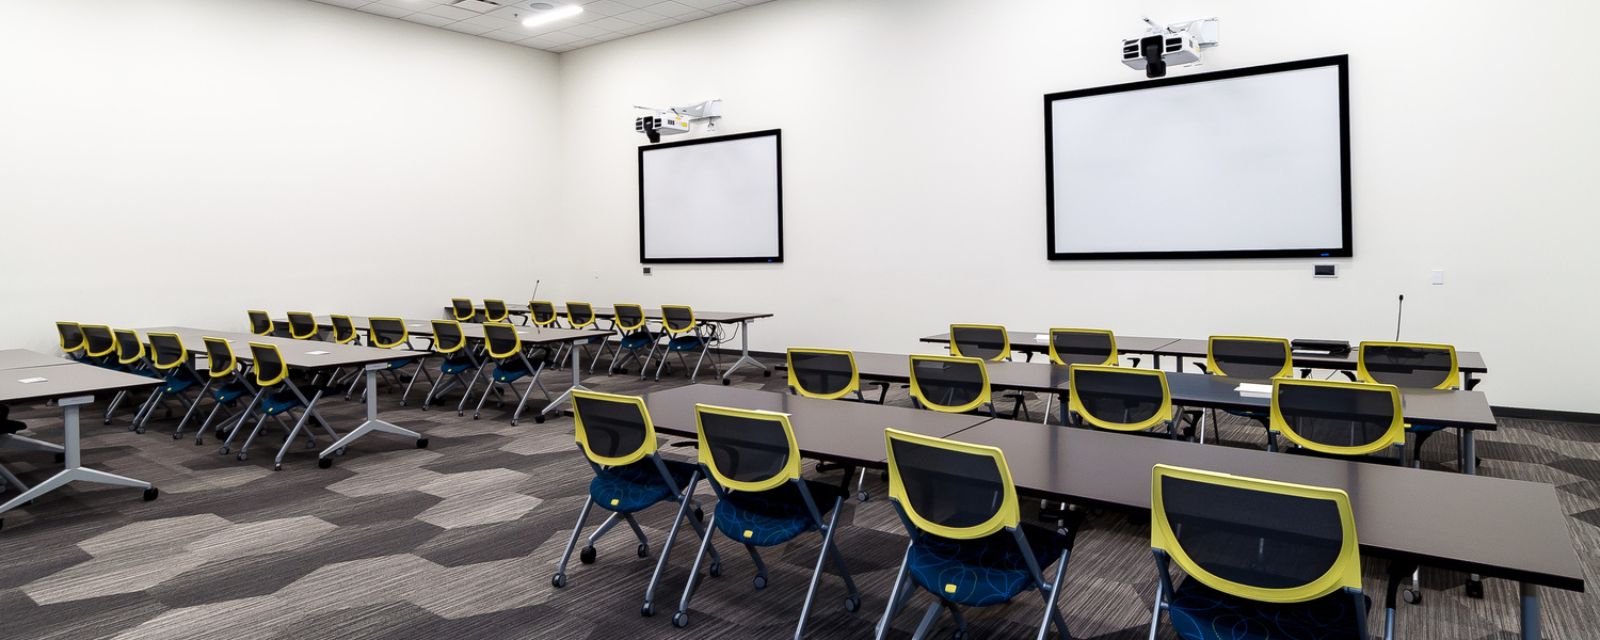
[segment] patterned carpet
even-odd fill
[[[482,421],[445,411],[401,407],[397,390],[379,394],[384,419],[428,434],[432,446],[418,450],[409,439],[377,435],[361,440],[332,470],[317,469],[313,452],[294,447],[280,473],[270,465],[281,434],[267,435],[246,463],[219,454],[209,434],[205,447],[167,437],[177,421],[158,417],[144,436],[126,431],[127,414],[110,426],[85,420],[85,465],[155,482],[161,499],[146,504],[135,490],[76,486],[4,515],[0,544],[0,638],[120,639],[417,638],[770,638],[791,635],[820,538],[811,534],[767,555],[771,585],[756,592],[750,560],[724,539],[725,573],[703,583],[692,608],[692,627],[677,631],[669,622],[694,550],[688,535],[679,538],[653,619],[637,613],[654,560],[636,557],[633,538],[623,526],[601,541],[597,565],[572,564],[568,587],[554,590],[550,578],[593,476],[573,444],[571,418],[510,426],[505,410],[486,410]],[[1074,636],[1081,638],[1144,638],[1155,581],[1146,524],[1124,513],[1092,513],[1067,570],[1063,609]],[[1600,571],[1600,427],[1503,418],[1500,431],[1481,437],[1482,474],[1557,484],[1587,576]],[[861,612],[847,613],[840,581],[824,578],[808,632],[810,638],[867,638],[883,608],[906,538],[885,499],[846,505],[838,540],[865,597]],[[1424,571],[1425,604],[1400,607],[1399,634],[1408,638],[1500,638],[1516,636],[1516,584],[1489,579],[1484,600],[1465,598],[1460,573]],[[1600,627],[1600,601],[1593,595],[1545,590],[1545,634],[1551,638],[1593,638]],[[976,638],[1031,638],[1043,609],[1035,593],[1007,605],[968,613]],[[6,451],[0,460],[30,483],[53,472],[50,455]],[[603,374],[585,379],[592,388],[630,393],[686,383],[681,373],[658,384]],[[60,410],[37,406],[16,411],[43,440],[59,439]],[[340,398],[321,405],[335,428],[348,429],[360,420],[363,407]],[[1263,446],[1261,429],[1234,418],[1221,431],[1230,446]],[[1426,458],[1441,470],[1454,465],[1455,439],[1446,433],[1430,441]],[[658,505],[640,519],[657,552],[672,512]],[[919,594],[895,622],[895,637],[908,637],[928,599]],[[782,380],[747,373],[736,385],[779,390]],[[1382,586],[1376,564],[1369,564],[1367,589],[1379,600]],[[566,372],[544,375],[551,390],[563,389]],[[868,489],[881,496],[884,484],[873,474]],[[890,403],[907,404],[903,390],[894,391]],[[1373,613],[1371,629],[1381,633],[1381,612]],[[954,627],[945,623],[934,637],[949,637]]]

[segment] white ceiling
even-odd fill
[[[313,0],[322,3],[349,8],[376,15],[408,21],[553,52],[563,52],[743,8],[771,0]],[[541,3],[558,7],[571,4],[583,5],[583,13],[530,28],[521,24],[521,19],[540,11],[530,6]]]

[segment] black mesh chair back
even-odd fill
[[[63,321],[56,323],[60,348],[69,355],[82,351],[86,348],[86,342],[81,325],[75,322]]]
[[[454,319],[464,322],[472,321],[476,313],[474,306],[470,299],[466,298],[451,298],[451,308]]]
[[[330,319],[333,332],[333,339],[335,343],[342,344],[348,344],[354,342],[357,338],[357,334],[352,319],[346,315],[331,315]]]
[[[247,313],[249,319],[251,332],[256,335],[271,335],[275,328],[270,316],[266,310],[248,310]]]
[[[177,334],[152,332],[147,335],[151,348],[151,363],[154,368],[161,371],[167,371],[178,367],[186,362],[189,356],[188,352],[183,345],[180,338]]]
[[[951,536],[947,530],[971,529],[991,522],[1008,507],[1008,497],[1015,500],[1007,475],[994,457],[947,446],[937,446],[902,437],[889,437],[888,444],[892,460],[892,482],[898,482],[898,490],[891,490],[891,496],[903,497],[902,506],[914,517],[926,521],[917,523],[922,527],[952,537],[976,537],[967,535]]]
[[[505,322],[508,318],[509,312],[505,302],[499,299],[483,299],[486,321],[495,322]]]
[[[452,320],[433,320],[431,323],[435,340],[434,350],[439,353],[444,354],[454,353],[460,350],[467,344],[459,322]]]
[[[289,376],[289,368],[276,345],[251,342],[250,346],[254,373],[257,385],[261,387],[271,387],[281,383]]]
[[[1209,341],[1207,366],[1211,373],[1233,377],[1265,379],[1291,374],[1292,362],[1289,342],[1283,339],[1236,336],[1212,336]]]
[[[669,333],[676,334],[686,333],[694,328],[696,323],[693,311],[690,307],[681,305],[662,305],[663,325]]]
[[[1339,491],[1187,470],[1158,465],[1153,474],[1153,543],[1169,552],[1191,576],[1220,591],[1231,592],[1235,585],[1279,591],[1283,597],[1259,597],[1251,599],[1275,601],[1304,601],[1338,589],[1353,559],[1356,589],[1360,586],[1359,562],[1347,497]],[[1335,584],[1309,589],[1319,582]]]
[[[636,331],[642,329],[647,321],[641,305],[635,304],[615,304],[614,309],[616,322],[619,329],[626,332]]]
[[[207,367],[211,378],[224,378],[232,375],[235,371],[238,363],[230,343],[225,339],[213,337],[202,337],[207,355]]]
[[[801,396],[825,399],[835,399],[857,391],[859,385],[859,375],[852,356],[848,351],[817,349],[790,348],[787,353],[790,386]]]
[[[1011,352],[1008,333],[1004,327],[997,325],[953,324],[950,328],[950,350],[952,355],[977,358],[988,361],[1003,360],[1009,358]]]
[[[293,311],[287,313],[291,338],[303,340],[316,338],[318,333],[318,327],[313,315],[308,312]]]
[[[1404,442],[1404,425],[1398,388],[1389,385],[1313,380],[1280,379],[1274,382],[1270,426],[1275,432],[1282,433],[1296,443],[1311,450],[1329,454],[1360,455],[1377,452]]]
[[[513,326],[505,323],[484,323],[485,340],[488,354],[493,358],[500,359],[511,357],[521,351],[521,344],[519,335]]]
[[[640,404],[612,399],[600,394],[580,392],[573,394],[573,402],[575,421],[579,426],[578,440],[592,461],[605,466],[615,466],[632,462],[646,445],[646,440],[655,437]]]
[[[115,329],[114,334],[118,363],[128,365],[142,362],[145,358],[145,348],[137,333],[127,329]]]
[[[799,461],[786,420],[781,414],[703,405],[697,405],[697,415],[701,438],[700,458],[711,470],[714,477],[726,488],[745,491],[762,491],[770,489],[791,478],[799,478]]]
[[[396,317],[369,317],[369,342],[370,346],[381,348],[394,348],[403,345],[408,341],[409,333],[404,321]]]
[[[553,324],[558,318],[555,306],[550,301],[530,301],[529,306],[529,314],[534,324],[541,326],[547,326]]]
[[[117,351],[117,342],[110,328],[105,325],[81,325],[86,345],[86,355],[93,357],[102,357],[111,355]]]
[[[1117,351],[1113,333],[1105,330],[1054,328],[1049,333],[1051,359],[1055,364],[1062,365],[1082,364],[1087,365],[1113,365],[1117,363]]]
[[[1368,382],[1392,385],[1403,388],[1434,389],[1453,389],[1459,386],[1459,371],[1456,351],[1453,346],[1442,344],[1384,342],[1362,342],[1358,349],[1358,378]]]
[[[924,356],[913,355],[911,359],[911,391],[915,398],[925,407],[939,411],[961,413],[973,410],[990,401],[990,393],[986,371],[982,360],[968,357]]]
[[[1172,408],[1170,393],[1164,371],[1092,365],[1073,365],[1069,372],[1069,404],[1072,411],[1091,426],[1121,431],[1136,431],[1148,429],[1170,419]]]
[[[591,304],[584,302],[567,302],[566,307],[569,324],[575,329],[587,327],[595,322],[595,315]]]

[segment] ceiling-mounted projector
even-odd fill
[[[721,114],[721,99],[715,99],[696,104],[678,107],[671,107],[663,109],[636,105],[636,109],[654,111],[652,115],[635,117],[635,131],[645,134],[651,143],[659,143],[661,135],[673,135],[687,133],[691,130],[691,122],[698,120],[705,121],[705,131],[715,133]]]
[[[1168,65],[1184,66],[1201,63],[1201,51],[1218,45],[1220,24],[1217,18],[1200,19],[1166,26],[1158,25],[1147,17],[1143,19],[1149,27],[1146,34],[1122,41],[1122,62],[1131,68],[1145,70],[1147,78],[1157,78],[1165,76]]]

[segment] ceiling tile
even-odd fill
[[[394,18],[402,17],[411,14],[415,10],[408,8],[402,8],[375,2],[358,8],[361,11],[378,15]]]
[[[480,0],[458,0],[450,5],[452,6],[481,14],[500,8],[500,5]]]
[[[463,20],[475,17],[479,14],[473,12],[451,6],[441,5],[423,10],[423,13],[453,20]]]
[[[544,34],[538,37],[543,40],[547,41],[554,45],[565,44],[585,39],[576,35],[567,33],[562,31],[555,32]]]
[[[715,14],[725,13],[731,11],[743,8],[746,6],[738,3],[729,1],[702,10]]]
[[[414,12],[423,10],[444,3],[433,0],[375,0],[380,3],[397,7],[409,9]]]
[[[528,34],[518,29],[512,30],[500,30],[484,33],[483,36],[507,42],[514,42],[526,39]]]
[[[643,10],[633,10],[614,16],[618,19],[637,24],[647,24],[658,21],[664,17],[660,15]]]
[[[634,23],[615,18],[607,17],[588,23],[588,26],[590,26],[608,31],[617,32],[637,25]]]
[[[670,0],[660,2],[644,7],[647,11],[668,17],[674,17],[695,11],[695,9],[686,5]]]
[[[728,0],[675,0],[675,1],[690,7],[703,10],[708,10],[712,7],[728,3]]]
[[[442,28],[472,35],[480,35],[496,29],[490,27],[486,27],[470,24],[463,22],[456,22],[443,26]]]
[[[401,18],[405,20],[436,27],[441,27],[455,21],[423,12],[418,12]]]
[[[463,21],[464,23],[479,26],[486,27],[490,29],[509,29],[521,26],[517,22],[487,15],[481,15]]]
[[[662,1],[660,0],[615,0],[616,2],[636,8],[644,7]]]
[[[613,0],[597,0],[593,2],[588,2],[582,5],[585,13],[603,16],[611,16],[632,10],[632,7]]]
[[[628,28],[617,31],[626,35],[634,35],[654,30],[656,28],[646,25],[634,25]]]
[[[371,0],[314,0],[326,4],[328,4],[348,8],[356,8],[366,4]]]
[[[584,38],[592,38],[604,34],[611,32],[608,30],[599,28],[592,25],[570,25],[562,31]]]

